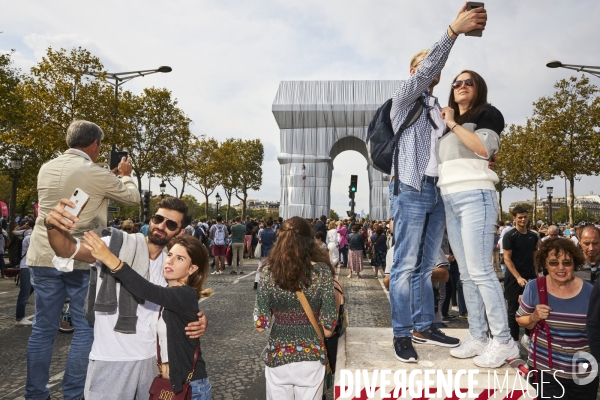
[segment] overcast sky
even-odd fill
[[[414,53],[433,44],[454,19],[462,3],[457,1],[278,0],[266,1],[118,1],[89,2],[57,0],[50,2],[20,0],[3,3],[0,19],[0,51],[16,50],[16,65],[26,71],[40,60],[49,46],[56,48],[82,46],[101,58],[107,70],[113,72],[171,66],[174,72],[136,79],[126,84],[126,88],[136,93],[149,86],[167,87],[179,101],[179,105],[193,121],[192,130],[197,135],[205,134],[224,141],[227,137],[260,138],[265,146],[263,187],[249,197],[267,200],[279,200],[279,130],[270,109],[281,80],[362,80],[403,79],[408,76],[408,63]],[[523,123],[531,114],[533,101],[553,93],[553,85],[557,80],[571,76],[574,71],[545,68],[546,61],[555,60],[575,64],[600,65],[600,1],[519,1],[496,0],[486,3],[488,24],[482,38],[461,36],[456,42],[435,93],[446,104],[452,78],[464,68],[475,70],[483,76],[489,87],[489,101],[503,113],[507,123]],[[332,187],[332,208],[342,214],[348,209],[347,188],[351,174],[358,174],[357,211],[368,210],[366,160],[356,152],[341,153],[335,160]],[[584,178],[575,185],[576,194],[598,193],[599,178]],[[504,192],[504,209],[512,201],[532,199],[532,192],[511,189]],[[548,183],[559,197],[564,194],[564,181],[558,179]],[[600,85],[598,78],[590,77],[593,84]],[[153,181],[154,192],[159,182]]]

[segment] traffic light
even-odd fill
[[[350,193],[351,192],[355,193],[357,190],[357,175],[351,175],[350,189]]]
[[[144,190],[143,193],[143,203],[144,205],[143,210],[144,220],[148,218],[149,218],[150,210],[150,202],[151,192],[149,191]]]

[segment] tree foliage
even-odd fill
[[[575,77],[560,80],[554,85],[555,93],[551,96],[541,98],[534,104],[533,119],[542,134],[541,141],[551,148],[551,152],[546,153],[549,160],[548,170],[552,176],[558,175],[567,179],[570,184],[570,193],[569,222],[574,224],[574,183],[579,175],[598,175],[600,171],[600,138],[598,134],[600,127],[600,100],[597,95],[599,89],[594,85],[590,84],[588,78],[583,76],[579,79]]]
[[[195,185],[189,184],[205,196],[204,206],[205,210],[205,215],[209,217],[209,197],[216,189],[220,182],[220,175],[218,154],[219,148],[219,144],[216,139],[206,137],[204,134],[200,139],[198,145],[198,150],[195,152],[193,166],[191,173],[191,180]]]

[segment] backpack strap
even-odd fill
[[[550,330],[548,325],[545,320],[539,320],[536,325],[532,331],[533,352],[533,369],[536,370],[537,364],[537,341],[540,329],[544,329],[546,333],[547,344],[548,350],[548,368],[552,370],[552,346],[551,341]],[[539,304],[548,305],[548,300],[546,282],[546,276],[542,276],[537,278],[537,285],[539,301]],[[537,381],[537,372],[535,372],[536,383]]]
[[[394,195],[397,196],[398,192],[399,182],[398,173],[397,144],[402,133],[416,122],[420,116],[425,106],[422,96],[419,96],[419,98],[414,104],[396,133],[395,134],[391,144],[394,149],[394,157],[396,158],[394,164]],[[435,126],[430,116],[429,118],[430,122]]]

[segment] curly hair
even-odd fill
[[[311,262],[318,262],[327,264],[331,271],[332,275],[335,275],[335,270],[331,264],[328,252],[315,243],[311,227],[307,221],[299,217],[293,217],[283,222],[274,246],[265,262],[274,281],[277,286],[284,290],[297,291],[303,288],[308,288],[311,284],[311,275],[312,267]]]
[[[538,268],[546,269],[546,261],[550,253],[554,250],[554,254],[558,256],[561,253],[568,254],[574,263],[575,270],[579,270],[585,264],[585,259],[580,248],[575,245],[571,240],[563,238],[553,238],[542,242],[541,248],[535,253],[535,263]]]
[[[169,250],[175,245],[177,244],[183,247],[186,251],[191,260],[192,264],[197,266],[199,268],[188,277],[187,285],[195,289],[198,293],[199,298],[208,297],[214,293],[211,289],[204,289],[204,283],[208,277],[209,267],[209,260],[208,253],[205,246],[197,239],[195,237],[187,235],[182,235],[174,238],[168,243],[167,248]]]

